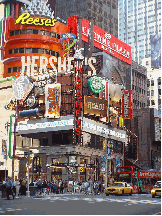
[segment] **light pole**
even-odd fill
[[[31,151],[29,152],[24,152],[25,157],[26,155],[27,161],[27,187],[26,196],[29,197],[30,197],[29,183],[29,157],[32,152]]]
[[[107,140],[105,136],[105,189],[107,186]]]

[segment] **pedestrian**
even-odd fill
[[[88,185],[87,179],[84,183],[84,194],[87,195],[88,193],[88,187],[89,183]]]
[[[61,181],[60,188],[60,193],[63,194],[64,186],[64,181],[65,180]]]
[[[14,194],[12,190],[12,184],[13,186],[11,179],[8,177],[7,176],[6,187],[7,199],[10,200],[9,194],[10,195],[12,195],[13,196],[13,200],[14,198]]]
[[[58,186],[56,182],[55,181],[54,188],[54,193],[56,194],[60,193],[58,191]]]
[[[41,190],[42,186],[41,179],[39,179],[36,185],[37,185],[36,191],[37,195],[41,195]]]
[[[17,180],[13,181],[13,192],[16,197],[16,191],[17,181],[15,181]]]
[[[94,193],[96,196],[97,194],[98,186],[96,181],[95,183],[94,181],[94,187],[93,185]]]
[[[64,187],[64,193],[67,193],[68,185],[67,180],[65,180]]]
[[[22,186],[22,190],[21,191],[22,195],[26,195],[27,188],[26,187],[26,183],[27,185],[25,178],[23,178],[23,180],[21,184]]]

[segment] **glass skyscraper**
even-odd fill
[[[118,29],[118,38],[123,41],[130,45],[132,48],[132,54],[133,60],[140,64],[142,63],[142,58],[146,58],[151,56],[151,50],[150,37],[151,35],[160,34],[161,36],[161,0],[118,0],[118,16],[119,20]]]

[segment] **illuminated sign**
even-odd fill
[[[71,40],[72,40],[76,39],[76,35],[71,33],[62,33],[61,36],[61,38],[65,40],[69,38]]]
[[[96,76],[92,77],[91,77],[88,82],[88,84],[92,92],[96,93],[100,93],[102,91],[103,87],[103,86],[102,82],[100,78]]]
[[[24,101],[32,89],[33,88],[33,84],[32,84],[27,76],[21,76],[17,78],[13,84],[13,94],[17,100],[21,100],[21,104]]]
[[[119,177],[130,177],[130,173],[122,173],[124,174],[119,174]]]
[[[21,59],[22,70],[22,74],[26,73],[25,72],[25,68],[27,68],[27,75],[36,79],[38,77],[41,75],[42,76],[46,76],[50,73],[57,72],[59,73],[64,72],[71,72],[73,69],[72,61],[75,59],[72,57],[65,58],[52,56],[48,58],[45,56],[22,56]],[[96,71],[92,63],[96,63],[96,61],[95,57],[87,58],[86,56],[84,64],[89,66],[91,68],[92,72],[90,71],[93,75],[96,75]],[[47,72],[47,66],[50,65],[52,69]],[[36,68],[39,66],[39,72]],[[58,65],[56,69],[55,63],[56,64]],[[39,65],[37,63],[39,60]],[[45,72],[45,74],[42,73]]]
[[[76,67],[76,79],[75,92],[76,90],[75,97],[75,117],[76,125],[75,134],[79,136],[82,134],[82,128],[81,130],[82,124],[81,119],[83,114],[82,109],[83,108],[82,99],[83,95],[82,94],[82,80],[83,78],[82,67]]]
[[[122,108],[121,106],[121,111],[123,119],[132,119],[133,117],[133,107],[132,94],[132,90],[125,90],[124,92],[124,96],[123,94],[121,104]]]
[[[131,65],[132,65],[132,61],[131,46],[128,45],[114,36],[105,31],[99,27],[95,25],[93,25],[94,35],[94,46],[119,59]],[[90,30],[89,29],[89,21],[85,19],[82,19],[82,40],[88,43],[88,38]],[[75,15],[73,16],[68,18],[68,25],[74,34],[77,32],[77,16]]]
[[[96,97],[90,96],[84,96],[84,114],[93,115],[104,117],[108,116],[107,115],[108,101],[105,99],[101,99]]]
[[[49,131],[55,131],[69,129],[69,130],[73,128],[74,122],[73,116],[63,116],[61,120],[57,120],[53,121],[49,119],[38,120],[35,122],[34,123],[30,122],[18,122],[17,131],[19,134],[26,133],[24,134],[31,132],[31,133],[35,133]],[[120,140],[124,142],[126,141],[126,133],[125,131],[114,128],[113,130],[108,128],[109,127],[101,123],[97,123],[94,121],[83,117],[83,131],[105,137],[112,136],[114,140],[115,139]]]
[[[46,109],[45,114],[46,118],[59,118],[60,116],[61,97],[61,84],[57,83],[58,84],[50,84],[46,85],[45,90],[45,103]]]
[[[47,26],[54,27],[56,23],[57,20],[53,18],[52,19],[40,18],[34,18],[30,16],[30,13],[26,13],[28,12],[24,13],[17,18],[16,23],[17,24],[21,23],[22,25],[24,24],[29,25],[44,26],[42,25]]]

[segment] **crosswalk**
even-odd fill
[[[91,197],[79,196],[81,197],[73,196],[47,196],[40,198],[36,198],[36,197],[33,199],[37,199],[50,200],[50,202],[61,201],[75,201],[73,200],[80,201],[85,201],[89,203],[104,202],[117,202],[124,203],[128,205],[137,204],[149,204],[154,205],[161,204],[161,199],[151,199],[153,198],[147,199],[143,199],[141,198],[146,198],[141,196],[140,199],[136,196],[133,196],[129,198],[122,197],[124,198],[120,199],[122,198],[106,197]]]

